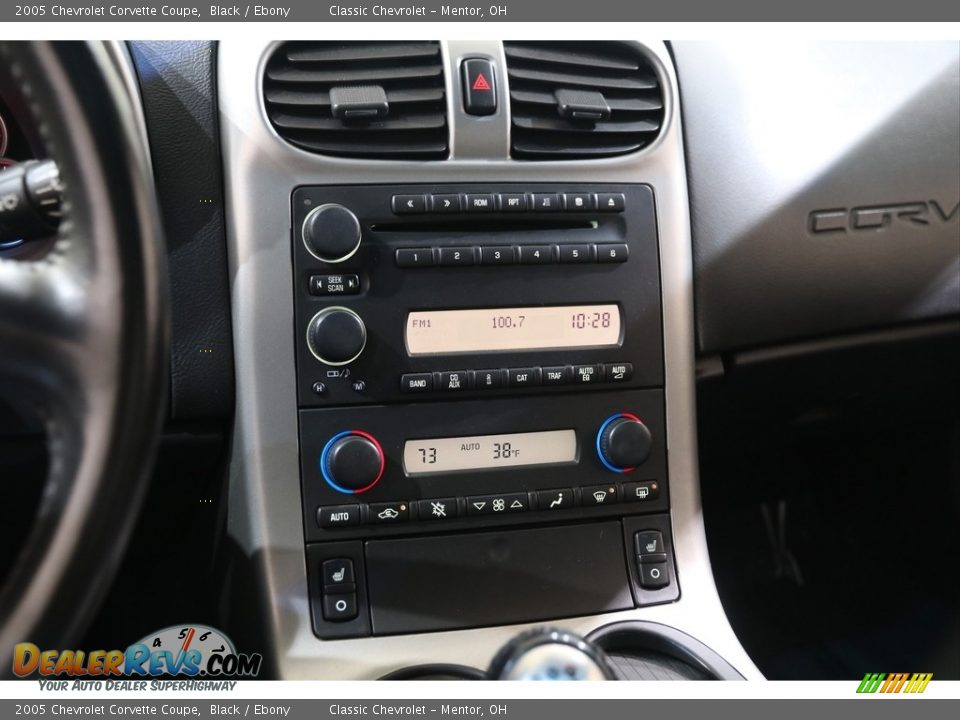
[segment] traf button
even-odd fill
[[[495,114],[497,107],[497,98],[493,63],[489,60],[477,58],[463,60],[462,69],[462,76],[464,103],[464,108],[467,114],[482,116]]]

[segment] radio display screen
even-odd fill
[[[407,317],[405,337],[408,354],[412,356],[532,350],[553,350],[589,347],[616,347],[621,342],[621,309],[615,304],[592,305],[419,311],[410,312]]]
[[[403,456],[404,471],[409,476],[451,472],[537,465],[575,463],[577,458],[577,439],[575,429],[504,434],[412,440],[405,441]]]

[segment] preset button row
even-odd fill
[[[632,362],[617,363],[600,363],[596,364],[472,370],[460,370],[420,373],[408,373],[401,376],[401,390],[408,393],[447,392],[494,389],[505,387],[521,387],[575,385],[628,382],[633,374]]]
[[[591,211],[617,213],[625,211],[625,198],[623,193],[566,192],[520,193],[463,193],[405,194],[392,196],[391,207],[394,214],[457,213],[511,213],[534,212],[542,213],[563,212],[587,212]]]
[[[549,512],[577,507],[599,507],[621,503],[642,503],[656,500],[659,496],[659,482],[654,479],[620,484],[615,483],[577,488],[559,488],[526,492],[507,493],[460,497],[451,497],[364,504],[358,503],[320,507],[317,511],[317,522],[320,527],[328,529],[361,525],[382,525],[418,521],[439,521],[457,518],[531,512]]]
[[[401,268],[483,266],[565,264],[594,263],[620,263],[628,261],[629,248],[626,243],[541,244],[398,248],[395,254],[396,264]]]

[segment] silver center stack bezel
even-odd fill
[[[262,73],[275,43],[236,39],[219,43],[218,88],[224,163],[237,400],[229,483],[228,533],[257,569],[267,610],[268,651],[283,679],[374,679],[406,666],[429,663],[453,663],[485,668],[500,647],[522,631],[545,622],[411,635],[322,641],[312,632],[306,571],[300,488],[291,234],[291,191],[301,185],[564,182],[569,183],[646,183],[654,188],[660,244],[668,463],[673,537],[681,597],[674,603],[600,615],[554,620],[549,623],[584,635],[607,623],[629,620],[661,622],[695,637],[721,655],[748,679],[762,678],[731,628],[715,587],[704,531],[697,465],[692,250],[677,80],[667,47],[660,41],[636,42],[658,71],[665,96],[664,126],[656,142],[636,154],[605,159],[551,162],[511,161],[508,92],[503,49],[500,41],[443,41],[452,157],[442,161],[370,161],[319,156],[297,149],[280,138],[267,120],[262,99]],[[487,57],[501,70],[497,85],[499,112],[487,118],[465,115],[455,85],[462,58]]]

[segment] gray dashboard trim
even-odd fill
[[[713,648],[749,679],[761,677],[732,631],[715,588],[704,531],[697,470],[694,369],[693,282],[687,193],[676,79],[666,47],[660,42],[638,43],[657,68],[666,91],[665,127],[658,141],[637,154],[595,161],[517,162],[507,159],[509,122],[505,106],[480,133],[477,120],[451,109],[453,159],[423,162],[360,161],[312,155],[282,142],[264,118],[259,78],[273,42],[226,41],[220,44],[219,87],[237,379],[237,404],[230,471],[228,532],[244,554],[258,563],[267,604],[270,649],[283,679],[373,679],[411,664],[455,663],[484,668],[502,645],[531,624],[414,635],[320,642],[310,628],[299,486],[290,231],[290,191],[301,184],[492,182],[644,182],[655,187],[661,244],[668,449],[674,539],[682,598],[677,603],[551,623],[584,634],[606,624],[626,620],[649,620],[675,627]],[[449,85],[463,56],[502,57],[502,44],[490,41],[443,42]],[[501,103],[507,92],[506,77],[500,76]]]
[[[695,255],[698,339],[701,352],[718,353],[960,315],[960,45],[956,42],[772,42],[756,39],[733,42],[688,41],[672,44],[686,113],[685,142],[691,160],[689,179]]]

